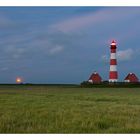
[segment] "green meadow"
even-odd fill
[[[93,133],[140,133],[140,88],[83,88],[76,86],[61,86],[21,85],[0,85],[0,133],[62,133]]]

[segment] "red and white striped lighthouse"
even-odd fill
[[[116,47],[117,49],[116,45],[116,41],[115,43],[114,39],[110,45],[110,53],[111,51],[110,60],[110,67],[109,78],[109,82],[117,82],[118,80],[117,64],[116,53]]]

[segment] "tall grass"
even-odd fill
[[[25,85],[21,86],[0,86],[0,133],[140,133],[140,92],[139,88],[76,88],[72,87],[42,86],[34,86]]]

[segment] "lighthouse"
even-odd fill
[[[116,41],[115,43],[114,39],[110,45],[110,54],[111,52],[110,59],[110,65],[109,78],[109,82],[117,82],[118,80],[117,64],[116,53],[116,47],[117,49],[116,45]]]

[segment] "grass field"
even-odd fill
[[[1,85],[0,88],[0,133],[140,133],[140,88],[85,88],[65,86],[63,87],[51,86],[47,86],[13,85],[14,86],[6,85]]]

